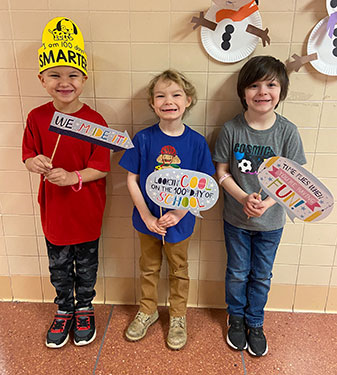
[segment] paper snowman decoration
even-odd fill
[[[295,60],[287,65],[290,70],[300,71],[299,70],[301,66],[308,62],[320,73],[331,76],[337,76],[337,0],[326,0],[326,7],[329,15],[317,23],[310,35],[307,46],[307,51],[308,55],[300,57],[296,54],[292,56]]]
[[[216,60],[227,63],[231,63],[239,61],[250,55],[255,49],[261,37],[263,45],[270,44],[270,39],[268,35],[268,29],[262,30],[262,22],[257,3],[259,1],[251,0],[234,0],[230,1],[222,0],[213,0],[214,3],[204,17],[204,12],[200,12],[200,17],[193,17],[191,22],[195,24],[193,30],[201,25],[201,37],[202,43],[207,53]]]

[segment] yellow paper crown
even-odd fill
[[[59,66],[70,66],[78,69],[87,75],[87,57],[84,48],[84,42],[82,34],[79,28],[73,21],[68,18],[62,17],[56,17],[47,24],[43,32],[42,39],[42,46],[38,49],[39,59],[39,69],[40,73],[49,68]]]

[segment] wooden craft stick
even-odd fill
[[[51,165],[53,160],[53,159],[55,155],[57,149],[61,136],[61,134],[59,134],[55,145],[54,148],[50,161]],[[47,180],[46,179],[46,177],[44,177],[43,181]]]
[[[162,235],[162,244],[165,245],[165,242],[164,235]],[[160,217],[162,217],[162,208],[160,205]]]
[[[59,134],[54,148],[50,161],[51,165],[53,160],[53,159],[55,155],[57,149],[61,136],[61,134]]]

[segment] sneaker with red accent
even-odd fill
[[[50,348],[60,348],[64,346],[68,342],[69,336],[69,331],[71,327],[73,320],[73,313],[62,312],[58,311],[55,315],[53,322],[48,331],[46,341],[46,346]]]
[[[86,309],[79,309],[75,311],[74,335],[74,341],[75,345],[79,346],[83,346],[88,344],[92,342],[96,337],[95,321],[94,314],[94,308]]]

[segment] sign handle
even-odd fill
[[[165,245],[165,242],[164,235],[162,235],[162,244]],[[162,217],[162,208],[160,205],[160,217]]]
[[[59,134],[55,145],[54,148],[50,161],[51,165],[53,160],[53,159],[55,155],[57,149],[61,136],[61,134]],[[46,177],[44,177],[43,181],[47,180],[46,179]]]
[[[51,158],[50,163],[52,163],[54,157],[59,143],[61,136],[61,134],[59,134],[54,148]]]

